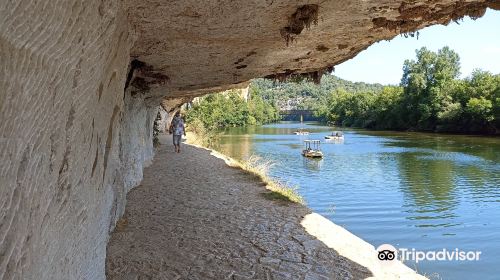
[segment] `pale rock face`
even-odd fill
[[[0,1],[0,257],[0,279],[104,279],[105,249],[109,234],[117,218],[123,212],[125,191],[139,182],[144,161],[152,157],[152,148],[146,128],[150,109],[139,102],[124,98],[124,87],[130,56],[131,43],[126,19],[118,1]],[[140,127],[143,131],[128,131],[135,126]],[[125,169],[127,165],[135,165],[132,171]],[[120,142],[131,143],[124,147]]]
[[[320,71],[348,59],[378,40],[391,38],[400,33],[412,31],[431,24],[444,23],[467,14],[480,17],[487,7],[500,8],[499,0],[377,1],[373,0],[325,1],[320,2],[275,0],[228,1],[79,0],[51,1],[12,0],[0,3],[0,279],[104,279],[105,248],[110,233],[124,209],[126,192],[141,182],[143,167],[149,163],[153,155],[151,128],[160,103],[171,114],[182,104],[204,93],[236,87],[244,87],[251,78],[273,75],[278,78],[293,74]]]

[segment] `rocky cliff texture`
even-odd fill
[[[465,1],[443,0],[427,1],[419,0],[397,1],[391,0],[305,1],[271,0],[221,1],[169,1],[168,5],[152,0],[125,0],[128,18],[136,40],[130,55],[167,77],[169,82],[165,85],[168,96],[185,95],[228,88],[253,78],[267,76],[275,78],[281,78],[296,74],[306,74],[314,78],[326,70],[354,56],[375,42],[384,39],[389,39],[399,34],[412,32],[431,24],[446,24],[467,15],[478,17],[483,15],[487,7],[500,8],[499,0],[475,0]]]
[[[174,104],[166,110],[173,112],[183,101],[207,92],[241,86],[250,78],[266,76],[278,79],[303,74],[316,79],[324,71],[356,54],[378,40],[390,38],[400,33],[410,32],[431,24],[442,23],[468,15],[479,18],[487,7],[500,9],[500,0],[463,0],[307,1],[267,0],[235,1],[80,0],[50,1],[13,0],[0,3],[0,279],[104,279],[105,246],[110,232],[124,209],[126,192],[141,181],[143,167],[152,159],[151,127],[161,100],[166,97],[164,104]]]

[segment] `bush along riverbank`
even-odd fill
[[[200,129],[202,125],[204,130],[216,130],[227,127],[231,127],[253,125],[259,125],[274,122],[279,120],[278,109],[272,103],[265,101],[257,91],[250,87],[249,92],[249,96],[247,100],[240,96],[236,90],[232,90],[221,93],[211,94],[203,97],[199,97],[185,113],[187,124],[195,125]]]

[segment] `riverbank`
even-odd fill
[[[164,135],[160,139],[163,143],[158,150],[152,165],[144,170],[144,180],[140,185],[128,193],[126,211],[112,235],[107,247],[106,272],[108,279],[140,279],[144,277],[154,279],[365,279],[371,277],[375,279],[426,279],[407,267],[399,263],[388,268],[380,265],[374,247],[323,217],[312,212],[301,204],[267,200],[262,194],[266,192],[262,182],[243,170],[230,167],[223,159],[215,157],[210,150],[184,145],[181,154],[173,153],[173,148]]]
[[[391,129],[377,128],[358,126],[345,126],[331,123],[327,122],[318,121],[319,124],[327,126],[334,128],[340,129],[363,130],[375,132],[386,131],[386,132],[405,133],[411,132],[418,133],[424,133],[434,135],[439,135],[462,136],[477,136],[492,137],[496,137],[500,136],[500,130],[491,130],[488,132],[474,132],[458,131],[438,130],[440,129],[433,130],[429,130],[419,129],[411,127],[403,129],[395,130],[397,129]]]

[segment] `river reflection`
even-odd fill
[[[344,130],[345,138],[344,143],[327,143],[323,138],[333,130],[341,130],[313,124],[281,123],[259,127],[230,129],[223,133],[218,148],[236,158],[245,159],[254,154],[272,160],[276,163],[270,170],[270,175],[296,186],[310,208],[346,228],[376,246],[383,243],[389,243],[396,246],[424,250],[452,249],[457,248],[483,251],[482,258],[479,262],[422,262],[417,265],[418,270],[429,275],[439,274],[441,279],[496,279],[500,272],[497,257],[500,251],[500,138],[442,135],[419,133],[379,132],[359,130]],[[322,139],[323,160],[318,160],[303,158],[300,153],[305,139]],[[297,128],[305,128],[312,133],[306,136],[292,135]]]
[[[431,152],[406,152],[397,154],[396,160],[397,160],[402,181],[400,185],[401,192],[404,194],[404,207],[409,215],[405,218],[412,220],[420,220],[420,222],[416,222],[415,226],[420,227],[434,227],[459,225],[453,223],[454,213],[457,204],[456,197],[452,163],[447,161],[439,160],[433,160]]]
[[[303,157],[302,160],[304,168],[311,171],[320,171],[323,163],[323,159],[312,159]]]

